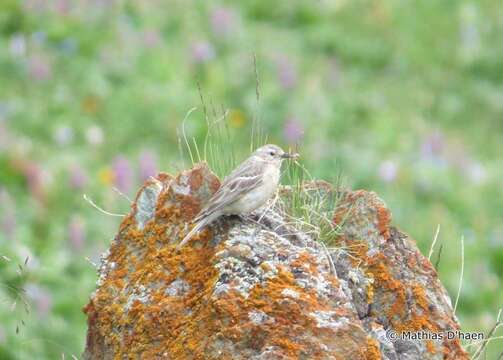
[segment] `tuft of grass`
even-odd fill
[[[480,357],[484,355],[484,360],[486,357],[487,345],[488,347],[489,343],[495,340],[503,340],[503,336],[498,336],[496,335],[499,328],[503,326],[503,309],[500,308],[496,317],[496,321],[485,337],[481,340],[473,341],[470,343],[465,345],[465,348],[468,349],[471,354],[471,359],[476,360],[480,358]],[[501,360],[503,353],[497,358]],[[474,346],[477,349],[470,351]]]
[[[286,172],[286,177],[291,185],[285,187],[283,193],[278,202],[278,207],[287,220],[288,224],[292,225],[303,232],[309,235],[314,239],[330,246],[336,245],[337,239],[341,232],[340,226],[333,223],[333,215],[339,201],[341,192],[339,191],[341,179],[340,174],[334,184],[323,181],[319,181],[314,179],[302,163],[296,161],[288,166]]]

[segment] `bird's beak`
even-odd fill
[[[284,159],[296,159],[301,156],[297,153],[284,153],[280,156]]]

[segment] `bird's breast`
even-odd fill
[[[245,194],[233,204],[232,209],[229,209],[231,213],[236,214],[250,213],[265,204],[274,194],[279,183],[280,175],[280,169],[272,165],[266,167],[263,174],[263,178],[260,186],[259,186]]]

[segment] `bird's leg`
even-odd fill
[[[241,214],[237,216],[243,221],[246,222],[251,222],[267,230],[268,229],[264,224],[257,220],[256,221],[257,214],[253,214]]]
[[[262,212],[258,220],[258,223],[261,223],[262,220],[266,215],[275,205],[278,200],[278,192],[276,192],[275,195],[274,199],[272,200]]]

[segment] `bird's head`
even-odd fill
[[[295,159],[299,157],[299,154],[295,153],[289,153],[282,150],[279,146],[272,144],[262,146],[255,151],[254,155],[264,160],[273,162],[277,162],[281,163],[282,159]]]

